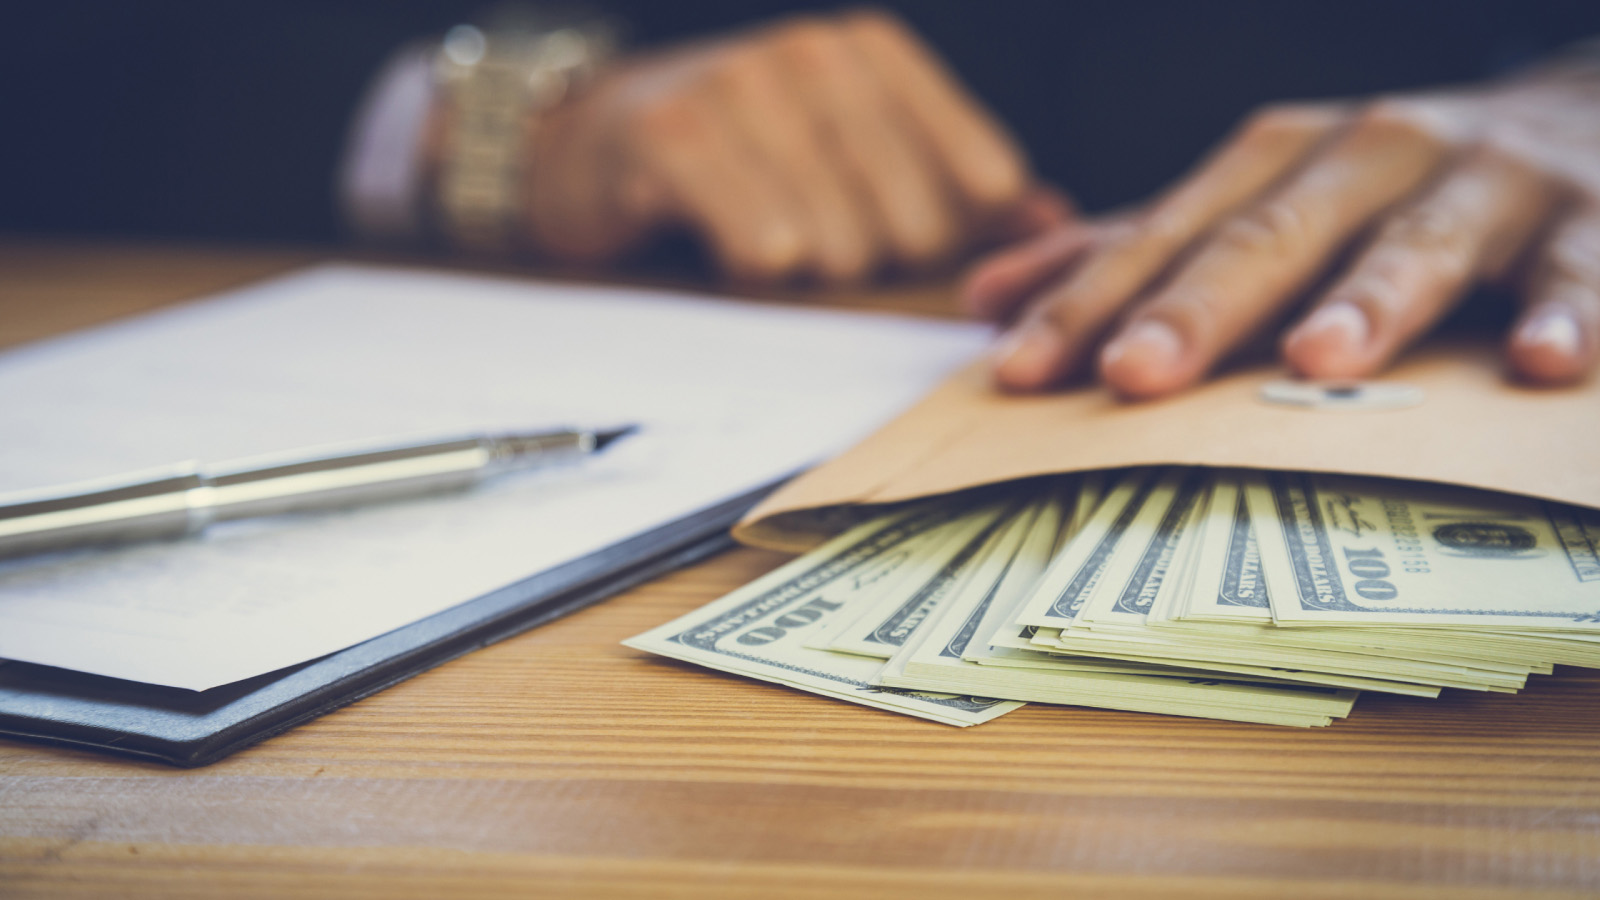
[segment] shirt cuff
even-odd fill
[[[423,234],[423,142],[436,91],[433,73],[433,47],[415,43],[395,52],[369,85],[353,121],[339,172],[338,192],[342,216],[355,233],[363,238],[384,243],[416,243]]]

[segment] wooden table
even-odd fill
[[[1541,679],[1517,697],[1451,691],[1437,701],[1365,696],[1351,718],[1327,729],[1303,730],[1037,705],[976,729],[958,730],[643,656],[617,641],[693,608],[781,563],[780,555],[741,549],[454,662],[201,770],[188,771],[35,744],[0,741],[0,897],[277,896],[906,897],[1558,897],[1600,895],[1600,675],[1572,669]],[[254,279],[323,257],[318,252],[23,243],[0,241],[0,344],[13,344]],[[926,290],[879,296],[870,302],[935,309],[942,294]]]

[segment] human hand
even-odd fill
[[[1068,224],[983,262],[970,276],[963,299],[971,311],[999,319],[1023,310],[996,357],[994,375],[1000,386],[1015,390],[1045,389],[1097,363],[1101,379],[1126,398],[1148,398],[1180,390],[1204,378],[1220,359],[1282,316],[1326,274],[1334,277],[1280,341],[1283,356],[1294,370],[1307,377],[1338,379],[1371,376],[1441,318],[1477,284],[1503,282],[1518,286],[1524,305],[1508,338],[1507,355],[1513,372],[1532,382],[1554,384],[1582,379],[1600,357],[1600,62],[1573,61],[1490,86],[1344,104],[1284,106],[1259,111],[1197,170],[1147,208],[1100,226]],[[1352,245],[1361,249],[1347,265],[1339,262]]]
[[[523,204],[531,241],[539,251],[565,259],[594,262],[612,259],[663,228],[686,227],[703,239],[722,268],[737,278],[771,281],[804,274],[829,282],[856,281],[887,265],[915,268],[946,260],[977,243],[1020,238],[1069,218],[1065,202],[1035,185],[1021,152],[1000,126],[905,25],[883,13],[857,12],[836,17],[800,19],[630,62],[607,73],[575,100],[552,111],[536,127]]]

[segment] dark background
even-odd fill
[[[331,181],[349,117],[367,79],[393,47],[468,18],[483,3],[416,0],[244,3],[155,1],[11,3],[0,16],[8,40],[0,65],[0,185],[0,231],[328,241],[340,239]],[[921,0],[883,3],[911,21],[1015,130],[1041,171],[1093,210],[1135,201],[1179,174],[1251,107],[1271,100],[1365,94],[1488,77],[1600,30],[1600,0],[1581,2],[1267,2],[1059,2]],[[649,45],[748,24],[792,11],[833,7],[770,0],[617,0],[603,5],[629,22],[635,45]]]

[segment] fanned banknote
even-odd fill
[[[1324,726],[1350,713],[1360,690],[1429,698],[1446,689],[1513,692],[1557,664],[1600,666],[1600,511],[1442,486],[1319,474],[1157,467],[1040,479],[930,500],[877,516],[719,601],[625,642],[640,649],[856,703],[957,725],[978,725],[1031,701],[1296,726]]]
[[[910,556],[896,551],[920,536],[962,517],[966,508],[934,507],[902,516],[868,522],[720,600],[665,625],[625,641],[631,647],[728,671],[956,725],[976,725],[1016,708],[1020,704],[992,699],[894,691],[870,684],[882,661],[805,647],[806,636],[825,627],[834,616],[848,615],[855,605],[873,600],[876,586],[895,582],[896,569],[912,564]]]
[[[1251,478],[1246,495],[1260,536],[1275,622],[1281,625],[1374,626],[1418,625],[1600,634],[1600,513],[1539,500],[1429,485],[1321,474],[1271,473]]]

